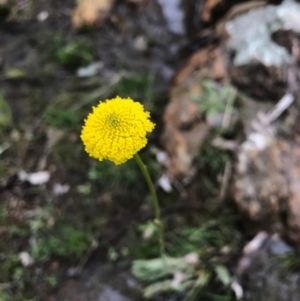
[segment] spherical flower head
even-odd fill
[[[82,129],[81,138],[85,147],[86,152],[92,157],[101,161],[105,159],[112,161],[117,165],[125,162],[133,157],[133,155],[146,146],[147,142],[146,134],[154,130],[155,124],[150,121],[150,113],[144,110],[143,105],[134,101],[130,98],[122,98],[118,97],[111,99],[99,103],[88,116],[85,120],[85,124]]]

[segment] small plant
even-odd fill
[[[158,229],[158,236],[161,256],[164,256],[164,249],[163,228],[160,216],[160,209],[155,189],[147,168],[138,154],[138,151],[145,147],[147,143],[146,134],[152,131],[156,125],[149,120],[150,113],[144,111],[144,107],[140,103],[136,102],[129,98],[125,99],[117,97],[98,104],[98,106],[93,108],[93,112],[89,114],[82,129],[81,138],[85,147],[86,152],[92,157],[100,161],[107,160],[111,161],[117,165],[124,163],[134,157],[146,181],[152,196],[155,213],[155,223]]]
[[[3,301],[13,301],[13,299],[6,291],[2,290],[0,292],[0,300]]]
[[[44,278],[45,282],[49,284],[51,288],[52,287],[53,288],[57,286],[57,278],[54,276],[48,275],[50,276],[45,276]]]
[[[36,238],[32,243],[31,252],[32,256],[38,261],[43,262],[47,261],[52,256],[57,256],[63,258],[70,259],[68,258],[76,259],[80,258],[89,247],[91,243],[88,235],[83,231],[74,228],[69,225],[61,225],[60,231],[56,231],[53,229],[50,234],[46,235],[41,235]]]
[[[223,87],[219,85],[215,82],[210,80],[202,80],[200,85],[202,92],[201,94],[191,94],[191,99],[195,100],[200,102],[199,109],[200,111],[209,115],[216,115],[226,110],[227,103],[231,96],[233,89],[231,86],[223,86]]]
[[[300,270],[300,261],[299,254],[295,252],[293,252],[287,254],[275,257],[276,262],[277,262],[282,266],[292,272],[295,272]]]
[[[164,260],[157,258],[149,257],[134,261],[132,268],[132,273],[138,278],[145,282],[144,297],[151,298],[160,294],[170,294],[175,293],[183,296],[181,300],[188,301],[197,300],[202,297],[206,300],[224,300],[231,301],[235,300],[231,287],[234,280],[231,272],[224,263],[227,262],[229,257],[234,256],[237,244],[239,239],[239,235],[235,228],[236,217],[229,211],[224,211],[222,215],[211,209],[204,214],[199,216],[195,225],[184,225],[176,226],[170,231],[166,235],[168,243],[168,252],[169,256]],[[216,293],[210,294],[212,287],[219,287],[221,291],[229,291],[225,298],[223,294],[220,296]],[[153,243],[150,236],[150,240],[144,240],[139,247],[143,249],[143,244],[147,243],[149,249]],[[140,229],[144,231],[151,230],[151,225],[144,224]],[[134,254],[138,254],[136,250]]]
[[[60,34],[55,37],[53,44],[53,50],[52,50],[54,58],[63,66],[67,68],[73,69],[78,67],[82,65],[85,65],[89,63],[93,60],[94,56],[91,43],[89,40],[83,39],[78,39],[69,43],[65,43],[62,36]]]

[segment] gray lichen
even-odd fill
[[[267,66],[281,66],[284,64],[289,62],[291,58],[286,48],[279,45],[274,42],[271,37],[273,33],[279,30],[291,30],[295,32],[300,32],[300,4],[290,0],[286,0],[282,4],[277,6],[271,5],[261,8],[253,9],[227,22],[225,28],[231,37],[227,45],[228,49],[235,52],[234,65],[241,66],[257,61],[262,63]]]

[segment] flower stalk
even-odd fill
[[[138,153],[137,152],[134,156],[134,157],[144,176],[151,194],[152,196],[155,213],[155,218],[154,223],[155,223],[158,230],[158,237],[160,253],[161,257],[163,257],[165,253],[164,250],[164,234],[163,225],[161,219],[160,208],[156,192],[152,181],[147,168],[145,164],[143,162]]]
[[[124,163],[134,157],[145,178],[151,194],[153,198],[153,202],[155,211],[155,222],[158,232],[160,251],[162,257],[164,254],[164,249],[163,226],[161,221],[159,204],[155,189],[147,168],[142,161],[137,152],[146,146],[148,140],[146,135],[154,130],[155,124],[150,121],[150,113],[144,110],[143,105],[134,101],[130,98],[123,98],[116,96],[115,98],[100,102],[87,117],[84,122],[81,134],[81,138],[87,153],[92,157],[101,161],[108,160],[118,165]]]

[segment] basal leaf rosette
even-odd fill
[[[93,107],[93,112],[89,114],[82,129],[81,138],[85,147],[86,152],[92,157],[101,161],[105,159],[112,161],[117,165],[121,164],[132,158],[134,154],[146,146],[148,140],[145,136],[154,129],[155,124],[150,121],[150,113],[144,110],[143,104],[134,101],[130,98],[122,98],[118,97],[101,102],[95,107]]]

